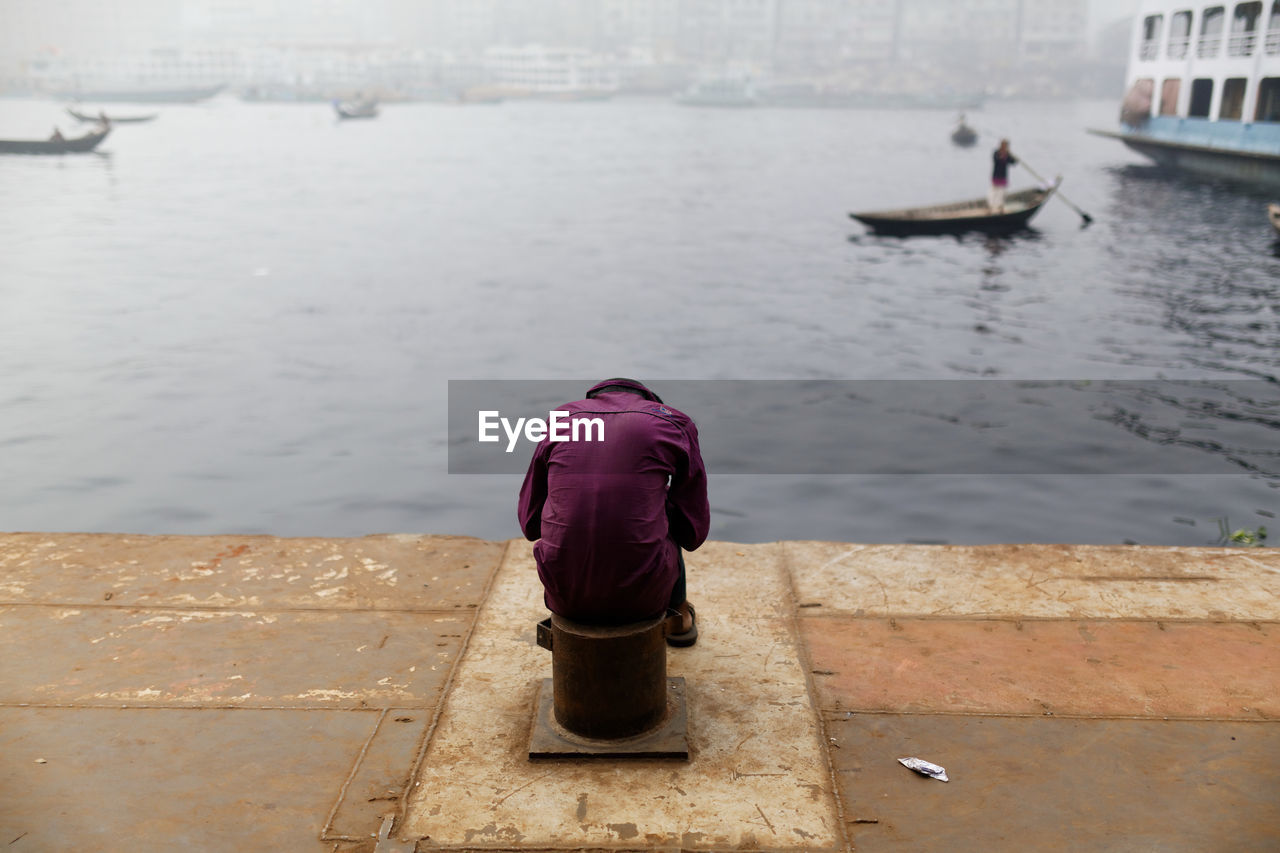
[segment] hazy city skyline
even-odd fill
[[[752,14],[787,19],[789,4],[784,0],[684,0],[511,0],[242,0],[127,0],[123,3],[103,4],[94,0],[6,0],[0,30],[0,51],[6,60],[26,59],[42,51],[57,53],[134,51],[202,43],[249,44],[268,42],[319,42],[382,43],[413,47],[432,44],[446,28],[451,39],[464,44],[472,38],[496,43],[535,40],[572,43],[588,24],[599,26],[601,20],[628,26],[639,16],[679,18],[716,6],[724,6],[720,24],[728,29],[750,27]],[[857,30],[876,29],[893,16],[894,4],[861,0],[793,0],[799,10],[791,18],[857,15]],[[1067,3],[1007,0],[1010,5],[1020,2],[1030,7],[1082,8],[1089,39],[1108,24],[1131,15],[1139,0],[1076,0]],[[916,6],[940,5],[962,10],[965,0],[901,0],[908,16]],[[566,10],[576,5],[594,10],[592,22],[577,16],[578,27],[563,25]],[[1003,16],[1000,5],[982,4]],[[560,34],[551,28],[561,23]]]
[[[324,97],[347,90],[377,90],[385,97],[423,98],[485,85],[524,89],[544,75],[595,82],[590,89],[667,93],[709,74],[747,75],[756,79],[817,80],[834,89],[1058,96],[1110,92],[1122,72],[1128,3],[1102,5],[1096,0],[547,0],[136,0],[108,8],[93,0],[7,0],[0,36],[0,91],[60,93],[124,87],[222,84],[255,97],[290,99]],[[560,52],[556,54],[512,53],[536,45]],[[590,55],[569,60],[566,48]]]

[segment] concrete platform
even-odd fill
[[[526,750],[537,684],[550,675],[550,654],[534,643],[534,624],[545,615],[528,542],[495,543],[452,537],[384,536],[349,540],[0,534],[0,831],[0,847],[17,851],[119,851],[738,850],[1280,850],[1280,553],[1271,550],[1050,546],[887,546],[794,542],[747,546],[713,542],[688,557],[690,596],[699,607],[700,643],[668,652],[669,675],[687,679],[690,761],[573,759],[528,761]],[[926,779],[897,764],[911,754],[946,766],[951,782]]]

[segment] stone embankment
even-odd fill
[[[698,607],[701,636],[696,647],[668,651],[668,672],[688,682],[690,761],[527,760],[536,685],[550,674],[550,654],[535,645],[534,624],[545,615],[528,543],[401,535],[345,539],[27,534],[0,534],[0,845],[12,851],[209,851],[648,850],[1280,850],[1280,550],[1054,546],[921,546],[796,542],[749,545],[713,542],[688,557],[690,597]],[[912,755],[947,767],[947,784],[912,773],[896,761]]]

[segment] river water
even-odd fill
[[[162,107],[154,123],[116,128],[97,155],[0,158],[0,530],[345,536],[388,531],[512,537],[518,474],[448,474],[448,380],[634,377],[661,380],[1137,380],[1255,380],[1255,387],[1280,387],[1280,258],[1260,194],[1161,175],[1119,144],[1084,132],[1115,125],[1115,103],[993,103],[969,116],[985,136],[969,151],[950,146],[951,112],[696,109],[657,100],[483,105],[389,104],[375,121],[337,123],[328,105],[247,104],[225,97],[202,105]],[[1075,473],[1069,459],[1044,460],[1037,473],[932,473],[759,473],[769,466],[712,467],[713,537],[742,541],[807,538],[873,542],[1054,542],[1212,544],[1223,518],[1231,528],[1264,525],[1279,511],[1276,392],[1251,400],[1253,468],[1205,443],[1209,472]],[[1051,201],[1022,237],[886,239],[867,235],[846,213],[984,195],[995,133],[1009,136],[1025,164],[1012,170],[1015,188],[1060,173],[1068,199],[1096,220],[1088,229],[1066,203]],[[41,137],[72,124],[52,101],[0,100],[0,137]],[[734,432],[718,430],[718,451],[732,460]],[[804,440],[802,431],[780,431],[778,447]],[[698,399],[669,400],[699,419]]]

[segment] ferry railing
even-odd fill
[[[1207,59],[1216,57],[1219,51],[1222,40],[1220,36],[1200,37],[1197,47],[1197,57],[1201,59]]]
[[[1252,55],[1256,44],[1256,33],[1252,32],[1237,34],[1230,37],[1227,50],[1229,56],[1244,57]]]
[[[1265,41],[1265,52],[1270,55],[1280,54],[1280,29],[1268,31]]]
[[[1167,57],[1170,59],[1185,59],[1190,42],[1190,37],[1175,37],[1170,39],[1167,48]]]
[[[1142,41],[1140,48],[1139,55],[1140,60],[1152,60],[1157,57],[1159,48],[1158,41],[1154,39]]]

